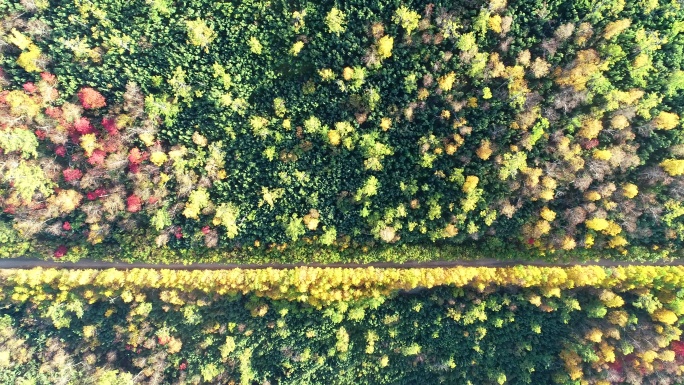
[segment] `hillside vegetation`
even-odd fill
[[[516,253],[585,253],[622,258],[655,258],[680,253],[684,234],[684,136],[680,117],[684,111],[684,11],[678,1],[657,0],[553,1],[359,1],[334,2],[113,0],[81,1],[1,0],[2,91],[0,101],[0,256],[14,256],[29,253],[66,258],[122,256],[132,259],[194,259],[211,254],[217,260],[252,250],[286,252],[294,246],[359,253],[388,246],[419,245],[480,247],[485,241],[495,257]]]
[[[678,385],[684,377],[684,344],[680,340],[684,306],[684,267],[632,267],[609,269],[597,267],[566,268],[446,269],[325,269],[196,271],[144,270],[7,270],[0,272],[0,382],[7,384],[201,384],[386,384],[555,385]]]

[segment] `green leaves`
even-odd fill
[[[38,146],[38,140],[34,133],[26,129],[20,128],[11,128],[0,131],[0,149],[7,153],[19,152],[24,159],[34,158],[38,156],[37,150]]]
[[[211,27],[209,27],[205,21],[200,19],[196,19],[194,20],[189,20],[185,22],[187,30],[189,42],[194,45],[203,48],[207,49],[209,45],[216,39],[216,34]]]
[[[300,218],[294,213],[287,223],[285,231],[288,237],[294,242],[298,240],[300,236],[305,234],[306,232],[305,226],[304,226],[302,218]]]
[[[335,34],[339,37],[346,29],[346,17],[344,13],[340,10],[334,7],[328,12],[325,18],[325,22],[328,28],[329,32]]]
[[[420,14],[402,5],[402,6],[397,9],[392,19],[392,21],[400,25],[405,30],[407,35],[411,35],[412,31],[416,29],[420,20]]]
[[[371,197],[377,195],[378,191],[379,184],[378,179],[374,176],[370,176],[365,182],[362,187],[357,190],[355,197],[355,201],[361,201],[362,199]]]
[[[282,245],[299,233],[295,220],[288,235],[292,212],[304,214],[313,206],[327,215],[310,235],[322,246],[348,237],[362,245],[377,241],[380,232],[402,234],[398,244],[443,242],[456,243],[488,234],[529,251],[524,225],[534,228],[542,201],[560,212],[586,206],[584,191],[603,191],[593,204],[612,220],[630,219],[621,236],[642,247],[682,248],[682,239],[671,234],[684,225],[679,216],[667,224],[643,213],[661,209],[676,188],[683,135],[671,124],[662,125],[661,110],[682,117],[682,12],[670,3],[630,0],[605,2],[597,6],[589,2],[490,1],[476,4],[452,3],[433,9],[428,1],[402,4],[384,0],[353,4],[272,2],[251,0],[234,4],[192,0],[180,3],[164,0],[120,2],[97,0],[50,7],[44,2],[1,5],[8,17],[19,17],[4,34],[10,46],[1,59],[9,90],[35,86],[40,75],[32,71],[48,62],[57,77],[60,102],[73,101],[73,92],[87,85],[104,93],[111,109],[93,119],[94,132],[83,135],[91,156],[104,135],[98,121],[113,114],[140,114],[125,88],[130,82],[138,85],[146,110],[162,136],[151,136],[149,125],[122,124],[121,136],[134,138],[141,152],[156,153],[154,164],[188,173],[166,184],[169,194],[145,215],[155,229],[171,227],[159,207],[174,208],[177,186],[186,194],[202,185],[211,203],[172,223],[194,235],[215,221],[227,229],[218,246],[229,248],[258,240]],[[5,97],[11,109],[22,110],[22,117],[0,132],[0,146],[5,154],[29,159],[53,150],[35,137],[51,120],[33,100],[42,89],[19,97],[13,90]],[[560,217],[532,247],[550,251],[574,242],[579,250],[587,245],[582,225]],[[647,201],[635,200],[634,215],[626,215],[618,196],[607,191],[628,182],[636,184]],[[153,146],[158,139],[161,146],[190,145],[185,159],[167,163]],[[38,167],[50,169],[41,161],[16,168],[27,175],[39,174]],[[478,176],[478,188],[466,193],[460,190],[466,176]],[[407,214],[384,223],[383,215],[403,204]],[[45,131],[48,136],[69,136],[71,117],[59,129]],[[21,180],[22,197],[41,189]],[[651,228],[648,238],[626,229]],[[190,248],[188,237],[171,245]],[[597,238],[594,248],[612,241]],[[590,136],[582,122],[593,122]],[[446,229],[457,237],[440,238]],[[222,216],[213,212],[225,204]],[[212,142],[217,150],[207,155]],[[601,160],[591,156],[601,150]]]
[[[158,209],[154,215],[150,218],[150,223],[157,231],[161,231],[163,229],[171,225],[172,223],[171,219],[168,212],[168,207],[163,207],[165,208]]]

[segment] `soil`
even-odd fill
[[[540,261],[502,261],[494,259],[485,259],[462,261],[440,261],[395,263],[389,262],[363,263],[334,263],[326,264],[322,263],[268,264],[224,264],[218,263],[180,264],[123,263],[87,260],[81,260],[77,262],[69,262],[51,261],[23,258],[13,258],[11,259],[0,259],[0,269],[26,269],[38,267],[47,268],[92,269],[129,269],[136,268],[186,270],[194,270],[247,269],[285,269],[304,266],[310,267],[333,268],[367,268],[365,267],[406,269],[413,268],[445,268],[462,266],[479,267],[506,267],[522,265],[527,266],[561,267],[572,266],[583,266],[594,265],[607,267],[628,266],[632,265],[639,266],[684,266],[684,259],[680,259],[668,261],[648,262],[629,262],[602,260],[593,262],[571,263],[559,263]]]

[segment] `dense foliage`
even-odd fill
[[[322,247],[387,244],[462,244],[484,238],[541,251],[591,249],[627,254],[631,245],[663,250],[679,250],[684,238],[684,138],[680,118],[684,104],[684,11],[678,1],[638,0],[577,1],[399,2],[386,0],[334,2],[243,1],[238,4],[200,0],[88,1],[0,0],[0,43],[4,90],[0,102],[1,237],[9,240],[2,254],[18,254],[37,244],[48,245],[60,257],[85,241],[111,248],[137,241],[175,249],[223,248],[267,245],[280,248],[305,239]]]
[[[70,260],[88,257],[157,261],[394,261],[489,257],[550,256],[588,259],[605,256],[644,260],[681,255],[684,238],[684,67],[684,12],[680,0],[426,2],[383,0],[334,2],[166,0],[0,0],[0,258],[32,253]],[[224,383],[229,384],[453,384],[672,385],[684,378],[684,267],[578,267],[566,268],[326,269],[320,268],[196,271],[146,270],[0,270],[0,384]]]
[[[91,383],[95,384],[168,383],[285,384],[440,384],[660,384],[677,384],[684,374],[684,345],[680,340],[684,309],[684,275],[681,268],[634,267],[614,269],[570,268],[455,269],[447,272],[434,269],[357,271],[352,269],[328,269],[203,271],[137,270],[124,271],[22,270],[0,272],[0,382],[10,384]],[[360,294],[320,301],[328,290]]]

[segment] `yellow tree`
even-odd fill
[[[572,86],[577,92],[586,89],[586,85],[591,76],[598,72],[600,69],[599,67],[601,62],[598,54],[599,53],[592,49],[579,51],[571,69],[563,70],[556,80],[556,83],[562,86]]]

